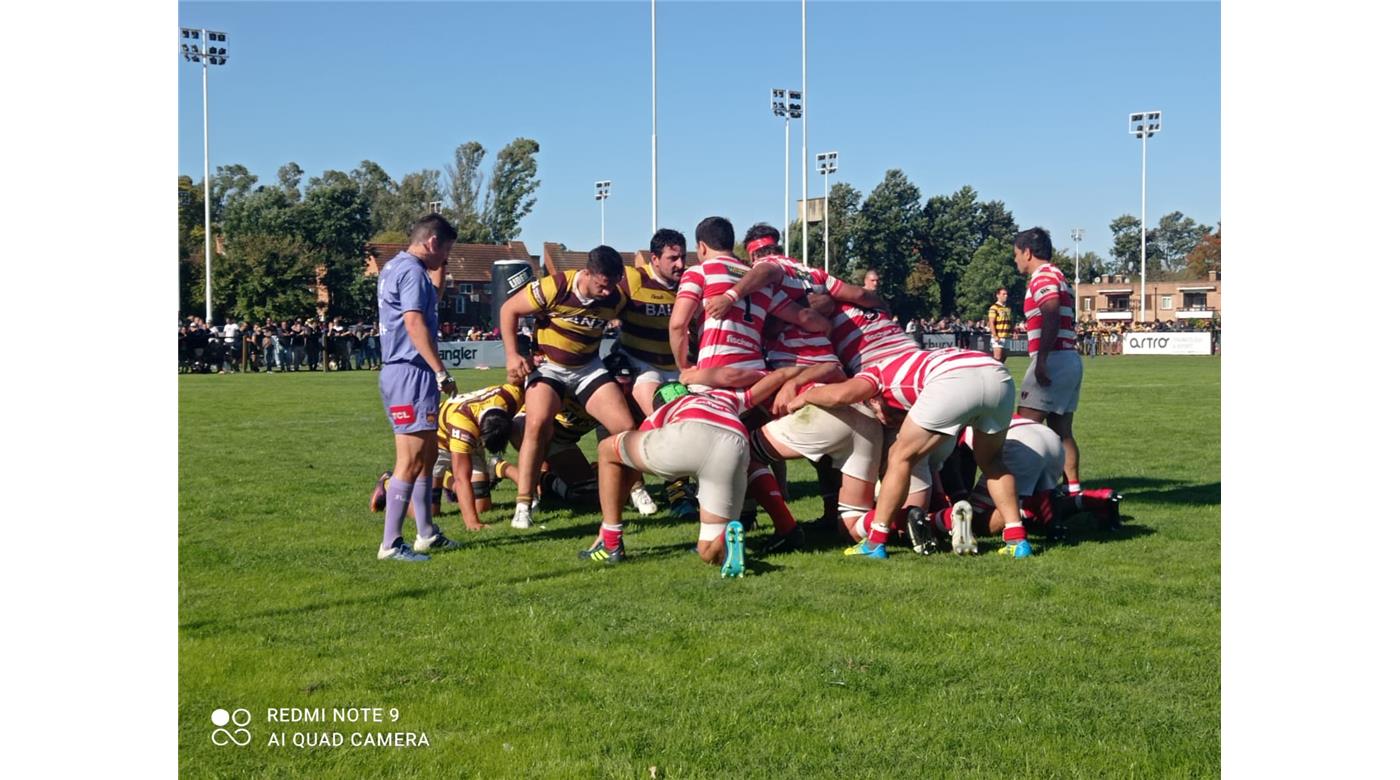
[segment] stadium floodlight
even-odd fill
[[[605,203],[610,194],[611,180],[595,181],[595,200],[600,203],[601,220],[600,237],[600,244],[606,244],[605,233]]]
[[[790,221],[789,213],[790,199],[790,119],[802,117],[802,95],[800,91],[775,88],[772,92],[772,108],[774,115],[784,119],[785,152],[784,159],[784,219],[781,232],[782,240],[782,254],[787,255],[787,232]]]
[[[819,172],[823,177],[824,196],[823,200],[824,262],[824,271],[829,274],[829,195],[828,178],[830,174],[837,171],[838,152],[834,151],[823,153],[819,153],[816,157]]]
[[[1131,134],[1142,140],[1142,166],[1140,262],[1141,266],[1140,322],[1145,324],[1147,296],[1146,281],[1146,226],[1147,222],[1146,205],[1147,145],[1147,140],[1162,130],[1162,111],[1157,111],[1131,113],[1129,119],[1129,130]]]
[[[1074,289],[1075,303],[1073,308],[1076,313],[1075,318],[1077,323],[1079,319],[1079,309],[1080,305],[1079,288],[1080,281],[1079,266],[1079,247],[1084,235],[1084,229],[1080,228],[1075,228],[1071,230],[1071,238],[1075,246],[1075,285]]]
[[[222,32],[182,27],[181,32],[181,51],[184,61],[200,63],[203,77],[203,106],[205,217],[205,281],[206,323],[212,324],[212,236],[210,206],[210,187],[208,133],[208,65],[223,65],[227,63],[226,34]],[[218,47],[210,47],[211,40],[221,43]]]

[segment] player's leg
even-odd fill
[[[625,491],[623,487],[635,478],[635,472],[627,463],[643,466],[640,453],[640,439],[648,434],[624,432],[617,435],[605,438],[598,445],[598,486],[602,521],[598,540],[590,548],[579,553],[580,559],[609,564],[621,562],[624,557],[623,528],[622,515]]]
[[[894,519],[904,506],[909,494],[911,475],[916,464],[940,445],[950,435],[923,429],[910,415],[902,423],[897,437],[888,452],[886,468],[882,477],[873,517],[867,538],[860,544],[846,550],[847,555],[863,555],[876,558],[886,558],[885,545]]]
[[[1030,554],[1024,527],[1021,521],[1015,478],[1002,459],[1002,451],[1006,435],[1004,430],[990,434],[975,430],[973,437],[973,447],[978,466],[986,480],[988,493],[1001,520],[1005,523],[1002,529],[1003,541],[1016,557],[1024,557]],[[1024,544],[1024,553],[1020,550]]]
[[[1064,464],[1063,473],[1069,494],[1075,494],[1081,491],[1079,468],[1079,450],[1073,434],[1073,412],[1067,412],[1063,414],[1049,414],[1046,424],[1060,437],[1064,450]]]
[[[532,524],[531,505],[539,479],[540,470],[550,441],[554,432],[554,418],[562,406],[561,391],[556,381],[549,378],[545,378],[530,383],[525,395],[525,424],[519,447],[519,468],[515,514],[511,523],[513,528],[529,528]]]
[[[720,430],[697,422],[694,427],[701,429],[696,438],[702,445],[700,466],[695,471],[701,526],[697,549],[703,562],[721,565],[721,577],[742,577],[745,569],[745,539],[742,524],[732,519],[740,511],[746,486],[746,475],[750,462],[749,442],[737,434]]]

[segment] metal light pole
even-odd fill
[[[834,151],[824,153],[819,153],[816,158],[819,171],[823,177],[824,198],[823,203],[823,226],[824,234],[823,238],[824,252],[824,271],[829,274],[829,193],[828,180],[829,174],[837,172],[838,153]]]
[[[185,61],[198,63],[202,66],[203,89],[204,202],[205,218],[205,245],[206,253],[205,274],[206,326],[212,326],[212,242],[208,137],[208,65],[225,65],[227,61],[226,34],[222,32],[181,27],[181,52]]]
[[[802,185],[804,213],[807,207],[808,191],[808,169],[807,120],[804,118],[802,128]],[[806,0],[802,0],[802,94],[805,98],[807,91],[807,48],[806,25]],[[801,217],[802,221],[803,239],[802,244],[803,254],[802,258],[804,266],[808,266],[808,223],[805,212]]]
[[[774,115],[784,118],[785,151],[784,174],[784,219],[781,232],[782,238],[782,251],[785,256],[788,252],[787,233],[790,223],[789,209],[790,205],[790,119],[802,117],[802,95],[800,91],[774,88],[772,92],[772,108]]]
[[[651,59],[652,81],[652,129],[651,146],[652,182],[652,211],[651,228],[653,235],[657,232],[658,221],[657,200],[657,111],[656,88],[656,0],[651,1]]]
[[[1080,275],[1079,269],[1080,243],[1084,236],[1084,230],[1081,228],[1075,228],[1071,230],[1071,238],[1075,246],[1075,303],[1074,310],[1076,323],[1079,319],[1080,309],[1080,297],[1079,293]]]
[[[599,201],[600,205],[601,218],[600,237],[600,244],[606,244],[605,233],[605,201],[609,196],[611,181],[609,180],[595,181],[595,200]]]
[[[1147,140],[1161,130],[1161,111],[1130,113],[1129,127],[1131,133],[1142,140],[1142,161],[1141,228],[1140,251],[1141,273],[1140,322],[1146,323],[1146,305],[1147,301],[1146,278],[1146,226],[1147,222],[1146,205]]]

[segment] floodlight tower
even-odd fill
[[[609,197],[611,182],[610,180],[595,181],[595,198],[600,204],[601,221],[600,236],[600,244],[605,244],[605,201]]]
[[[1084,236],[1084,229],[1080,228],[1075,228],[1071,230],[1071,238],[1074,243],[1075,249],[1075,286],[1074,290],[1075,300],[1074,310],[1076,323],[1079,319],[1079,313],[1080,299],[1079,294],[1080,274],[1079,270],[1080,244]]]
[[[802,91],[774,88],[772,92],[772,108],[774,115],[784,118],[785,149],[784,178],[784,220],[781,232],[783,245],[782,252],[785,256],[788,252],[787,232],[790,221],[789,213],[790,201],[790,121],[794,118],[802,118]]]
[[[1131,133],[1142,140],[1142,172],[1140,260],[1141,264],[1140,322],[1145,324],[1147,299],[1146,282],[1146,226],[1147,222],[1146,205],[1147,145],[1147,140],[1162,129],[1161,119],[1162,115],[1160,111],[1130,113],[1129,128]]]
[[[816,157],[819,171],[823,177],[824,196],[823,203],[823,217],[824,271],[829,274],[829,191],[828,181],[829,174],[837,172],[838,153],[834,151],[823,153],[819,153]]]
[[[181,27],[181,51],[184,61],[200,64],[202,68],[203,84],[203,120],[205,243],[206,253],[205,276],[206,326],[212,326],[212,277],[211,270],[212,248],[208,131],[208,65],[226,65],[228,55],[226,34],[222,32]]]

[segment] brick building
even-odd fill
[[[453,323],[457,325],[490,327],[493,309],[499,303],[492,300],[491,279],[491,265],[498,260],[521,260],[530,264],[538,275],[539,266],[521,241],[512,241],[507,244],[454,244],[447,261],[447,275],[441,297],[440,321]],[[366,250],[366,275],[377,276],[382,265],[407,248],[406,244],[370,243]]]
[[[1211,271],[1206,279],[1179,281],[1147,281],[1146,322],[1190,321],[1194,325],[1205,321],[1219,321],[1222,308],[1222,286],[1219,271]],[[1136,321],[1139,317],[1142,286],[1140,277],[1107,275],[1092,283],[1081,280],[1078,290],[1078,319],[1083,320],[1127,325]]]

